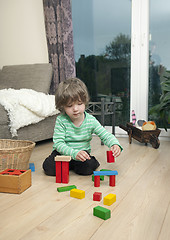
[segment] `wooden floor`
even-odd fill
[[[94,137],[92,141],[92,152],[101,163],[99,169],[106,168],[119,171],[115,187],[109,187],[107,176],[98,189],[94,187],[90,176],[79,176],[70,171],[70,185],[75,184],[78,189],[85,190],[86,195],[84,199],[76,199],[69,196],[69,192],[65,192],[61,193],[57,192],[57,187],[67,185],[65,184],[55,184],[55,177],[49,177],[44,175],[41,167],[42,163],[46,156],[50,154],[52,147],[52,142],[45,142],[37,145],[33,152],[30,161],[35,163],[36,170],[32,175],[32,186],[20,195],[14,194],[0,193],[0,240],[16,240],[20,239],[25,240],[78,240],[111,240],[170,240],[170,142],[162,141],[159,149],[153,149],[150,145],[146,146],[134,140],[130,146],[128,142],[128,138],[120,138],[119,140],[125,149],[115,163],[106,163],[106,146],[101,146],[98,137]],[[103,205],[103,201],[99,202],[94,202],[91,197],[95,191],[101,191],[104,197],[109,193],[114,193],[117,197],[117,202],[110,206]],[[105,221],[97,217],[93,216],[93,207],[98,205],[105,207],[111,210],[111,218]]]

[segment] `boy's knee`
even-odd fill
[[[55,163],[54,159],[55,155],[54,150],[51,155],[44,160],[46,161],[44,161],[42,166],[46,175],[53,176],[57,175],[56,174],[55,169]]]
[[[49,162],[45,160],[43,163],[43,167],[42,165],[45,174],[49,176],[55,176],[56,174],[55,169],[55,165],[53,165],[49,164]]]
[[[92,160],[87,160],[84,162],[77,162],[75,165],[74,169],[75,173],[76,173],[80,175],[92,175],[94,170],[96,170],[96,168],[100,165],[96,159],[94,158],[90,159]]]
[[[89,168],[82,168],[78,167],[76,168],[75,166],[74,171],[75,173],[79,175],[92,175],[93,174],[93,170]]]

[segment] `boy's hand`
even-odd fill
[[[111,150],[113,154],[114,157],[118,157],[119,156],[121,152],[121,148],[117,145],[113,145],[111,148]]]
[[[86,151],[81,151],[83,150],[79,151],[77,155],[76,154],[76,159],[82,161],[83,162],[87,160],[87,159],[90,160],[91,159],[89,155]]]

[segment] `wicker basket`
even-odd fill
[[[13,169],[18,169],[27,170],[29,167],[29,160],[32,152],[35,146],[35,143],[31,141],[20,140],[0,139],[0,171],[1,171],[8,168]]]

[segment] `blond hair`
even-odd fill
[[[58,87],[56,92],[55,99],[56,108],[60,110],[62,113],[64,110],[64,106],[65,106],[70,103],[77,101],[81,101],[86,105],[88,104],[89,100],[89,96],[88,91],[86,86],[80,79],[76,78],[70,78],[60,83]]]

